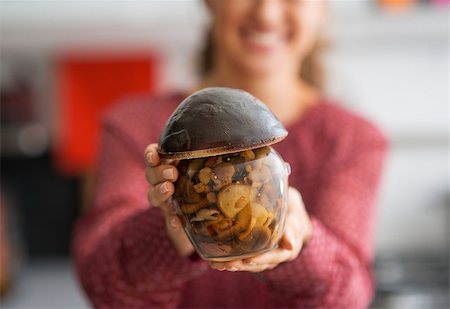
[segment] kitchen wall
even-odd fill
[[[327,58],[327,64],[331,71],[330,82],[331,91],[353,109],[365,115],[380,125],[391,140],[391,152],[387,162],[385,178],[380,197],[380,212],[377,247],[379,253],[397,253],[410,254],[429,251],[448,252],[449,177],[448,152],[449,82],[448,11],[440,11],[426,8],[399,13],[377,11],[369,7],[353,7],[348,4],[336,5],[336,13],[331,20],[330,35],[333,43]]]

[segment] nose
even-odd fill
[[[253,0],[254,2],[253,17],[258,26],[265,28],[270,28],[278,23],[282,20],[284,12],[284,7],[283,2],[286,0]],[[241,0],[244,1],[249,1],[247,0]]]

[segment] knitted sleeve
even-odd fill
[[[362,308],[368,306],[373,296],[373,286],[371,270],[375,215],[375,199],[387,145],[386,139],[374,128],[365,124],[354,128],[356,133],[349,136],[342,134],[339,143],[341,149],[332,149],[328,155],[329,160],[324,161],[314,194],[313,205],[308,205],[313,226],[313,236],[295,260],[281,265],[265,274],[280,300],[288,300],[289,306],[339,308]]]
[[[142,149],[137,149],[132,137],[115,122],[108,118],[104,124],[102,143],[92,208],[88,212],[77,224],[74,235],[73,252],[78,275],[84,290],[95,307],[132,308],[152,307],[161,308],[173,307],[178,303],[184,283],[202,274],[208,267],[206,263],[200,260],[195,261],[180,257],[172,246],[165,231],[164,221],[160,209],[150,206],[146,198],[149,187],[145,179],[145,166]]]

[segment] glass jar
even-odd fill
[[[179,177],[175,185],[174,203],[177,213],[182,220],[184,228],[196,251],[203,259],[213,261],[226,261],[251,257],[277,247],[278,243],[283,232],[287,206],[288,175],[290,174],[290,167],[272,147],[266,146],[260,148],[233,153],[203,158],[180,160],[177,165]]]

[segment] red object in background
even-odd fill
[[[56,141],[54,150],[57,167],[62,171],[69,174],[78,174],[91,171],[94,166],[99,143],[100,123],[102,112],[125,96],[143,93],[151,93],[155,88],[156,60],[148,54],[113,56],[109,55],[77,56],[68,56],[61,58],[58,68],[57,83],[58,98],[56,134]]]
[[[411,7],[416,4],[417,4],[417,0],[378,0],[378,4],[383,8],[391,10],[399,10]]]

